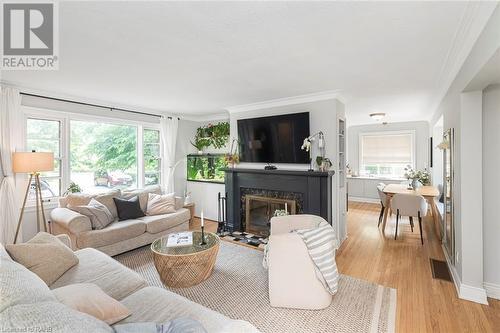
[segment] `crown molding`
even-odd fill
[[[333,90],[289,97],[270,100],[260,102],[241,105],[226,107],[225,109],[231,114],[262,109],[276,107],[291,105],[301,104],[306,103],[326,100],[333,99],[337,99],[345,104],[345,98],[340,94],[341,90]]]
[[[455,32],[452,43],[447,53],[446,57],[436,81],[436,91],[430,105],[432,112],[429,121],[433,121],[438,115],[436,115],[440,104],[446,95],[453,82],[457,76],[466,60],[472,50],[475,43],[478,39],[492,14],[497,6],[497,2],[488,2],[472,1],[467,4],[459,24]]]
[[[203,115],[197,114],[183,114],[181,119],[185,120],[197,122],[203,122],[229,120],[229,114],[227,113],[215,113],[213,114],[201,114]]]

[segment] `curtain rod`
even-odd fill
[[[119,108],[111,107],[97,104],[75,101],[66,99],[51,97],[36,94],[21,92],[19,93],[22,95],[34,97],[53,100],[62,102],[66,102],[76,104],[95,107],[110,109],[111,111],[115,110],[125,112],[137,114],[157,117],[161,118],[162,116],[157,114],[153,114],[144,112],[129,110],[121,108]],[[173,117],[169,116],[166,118],[173,119],[171,118]],[[180,120],[179,116],[177,119]]]

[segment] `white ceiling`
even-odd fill
[[[457,36],[469,20],[472,4],[464,2],[178,2],[61,2],[60,7],[60,69],[56,71],[3,71],[2,80],[24,87],[117,104],[195,115],[222,113],[226,107],[339,89],[346,100],[350,124],[372,122],[367,115],[372,112],[386,112],[388,121],[422,120],[431,118],[433,105],[447,83],[446,78],[453,69],[448,64],[456,52]]]

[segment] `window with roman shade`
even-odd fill
[[[360,135],[360,174],[365,175],[388,177],[402,178],[405,172],[404,168],[409,165],[413,167],[415,163],[414,144],[414,132],[409,131],[407,132],[396,132],[368,133]]]

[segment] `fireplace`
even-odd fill
[[[225,184],[227,196],[227,225],[230,231],[251,232],[247,226],[259,233],[266,226],[265,231],[269,232],[269,222],[268,215],[273,216],[276,204],[283,209],[285,201],[290,202],[288,209],[290,214],[292,207],[291,202],[295,202],[295,214],[312,214],[321,216],[331,223],[332,219],[332,181],[333,171],[327,172],[314,172],[294,170],[271,170],[231,168],[225,170]],[[247,225],[247,197],[255,197],[266,198],[264,203],[260,200],[255,200],[255,208],[250,207],[250,219]],[[256,215],[255,221],[251,221],[254,214]],[[278,203],[269,199],[279,199]]]
[[[296,214],[296,201],[292,199],[287,199],[277,198],[255,195],[245,195],[245,232],[265,237],[269,236],[269,231],[270,227],[269,222],[277,210],[285,210],[291,215]]]

